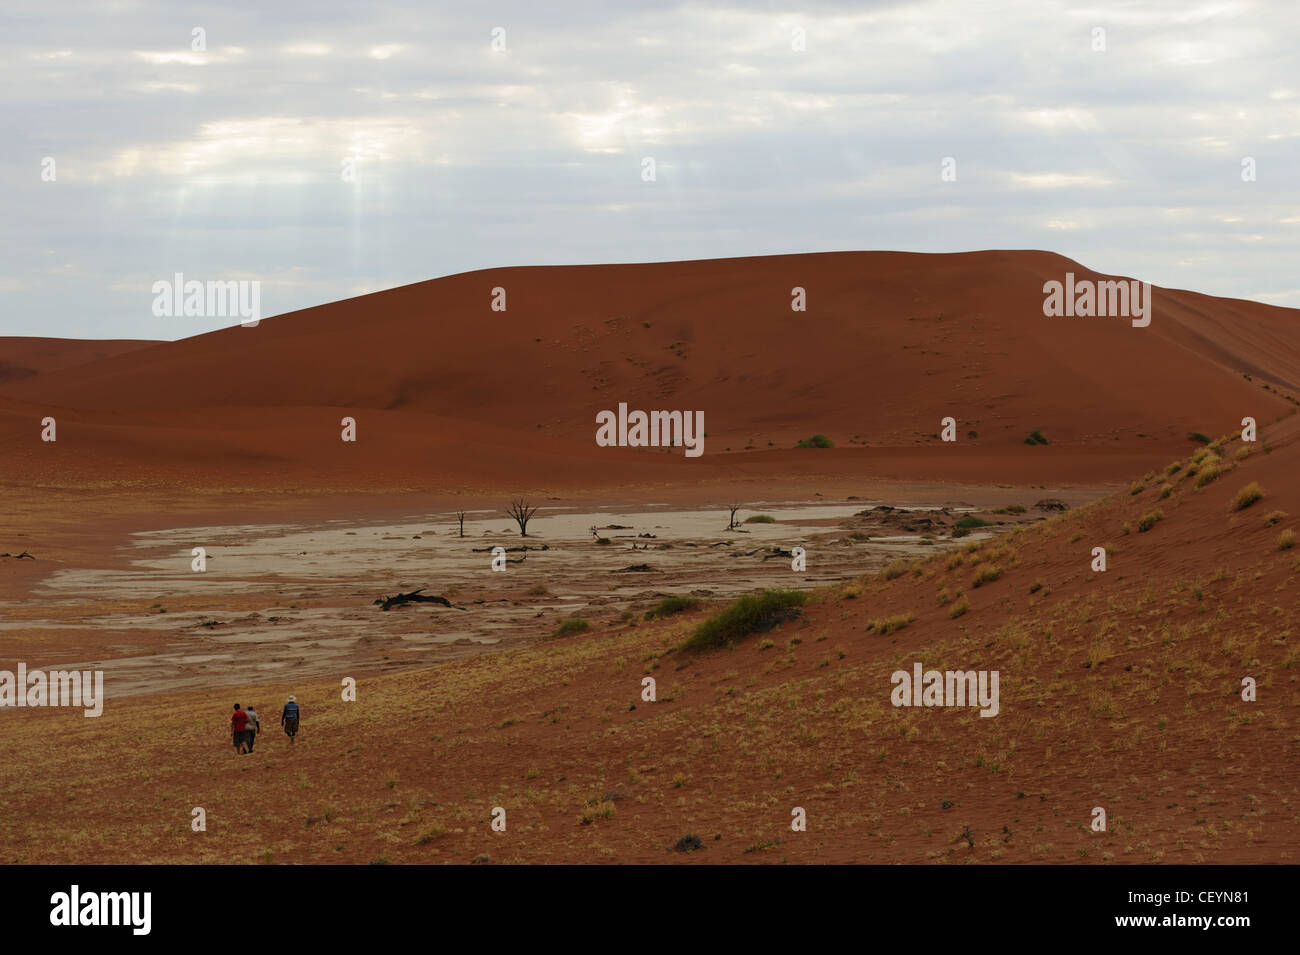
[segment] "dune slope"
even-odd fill
[[[425,479],[448,466],[448,449],[476,444],[479,432],[502,436],[507,446],[550,448],[597,463],[588,480],[619,453],[594,448],[595,414],[625,401],[634,409],[703,410],[708,434],[705,455],[786,448],[815,431],[831,436],[839,449],[937,447],[941,418],[954,417],[962,445],[1006,450],[1020,460],[1028,431],[1040,428],[1054,445],[1159,455],[1183,450],[1188,431],[1222,434],[1249,414],[1264,422],[1293,407],[1281,394],[1300,393],[1300,338],[1295,310],[1155,288],[1153,323],[1141,329],[1120,318],[1046,318],[1042,313],[1044,281],[1104,277],[1046,251],[993,251],[957,254],[833,253],[638,265],[508,268],[456,275],[268,319],[255,328],[233,328],[0,383],[0,447],[8,451],[30,441],[30,415],[59,411],[84,427],[81,453],[63,446],[50,453],[97,457],[125,472],[192,465],[194,456],[267,464],[261,471],[285,482],[350,468]],[[337,438],[342,415],[357,416],[364,439],[346,450]],[[790,310],[795,287],[806,292],[807,312]],[[491,310],[495,288],[505,289],[505,312]],[[175,443],[189,453],[159,456],[156,448]],[[655,452],[640,452],[636,460],[656,470]],[[615,465],[607,481],[625,481],[628,469]]]
[[[656,621],[597,620],[586,634],[434,668],[360,680],[356,704],[341,701],[338,681],[241,689],[274,725],[275,706],[292,691],[305,707],[303,738],[291,748],[273,726],[254,756],[235,756],[223,737],[229,691],[115,701],[98,720],[51,709],[0,723],[6,753],[0,788],[13,820],[2,850],[6,862],[437,862],[504,861],[1040,863],[1151,862],[1294,863],[1300,850],[1298,741],[1300,549],[1282,546],[1300,529],[1300,437],[1295,416],[1264,429],[1257,444],[1230,438],[1143,476],[1109,498],[999,537],[943,551],[927,562],[815,593],[797,618],[713,652],[684,652],[676,647],[717,605]],[[892,672],[924,668],[999,671],[1001,705],[992,719],[971,708],[892,707]],[[207,809],[207,833],[189,829],[193,806]],[[504,834],[488,827],[495,806],[508,814]],[[795,808],[807,812],[807,832],[790,830]],[[1107,570],[1092,570],[1095,546],[1108,552]],[[657,701],[642,698],[645,676],[657,680]],[[694,835],[701,847],[673,852],[679,839]],[[1098,807],[1106,811],[1105,831],[1091,828]],[[1247,678],[1257,685],[1253,702],[1241,698]],[[1262,496],[1248,503],[1239,493],[1254,484]]]

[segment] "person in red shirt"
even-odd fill
[[[240,708],[240,704],[235,703],[231,721],[232,738],[235,750],[240,753],[246,752],[246,731],[248,719],[247,714]]]

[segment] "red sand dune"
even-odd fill
[[[6,383],[111,357],[158,343],[144,340],[85,340],[29,337],[0,337],[0,384]]]
[[[129,528],[235,520],[238,507],[303,512],[307,496],[217,493],[225,488],[447,487],[567,490],[657,484],[652,501],[707,485],[772,490],[775,476],[804,475],[804,494],[883,475],[996,483],[1137,481],[1105,499],[892,576],[884,572],[813,595],[801,620],[722,652],[667,655],[716,605],[655,622],[596,609],[590,632],[417,672],[367,677],[364,709],[339,704],[337,680],[259,688],[264,699],[295,692],[319,721],[298,746],[258,747],[277,772],[246,773],[207,714],[226,712],[226,689],[121,701],[100,721],[74,717],[65,745],[11,720],[0,791],[23,824],[5,847],[6,861],[194,861],[194,848],[158,810],[157,791],[185,792],[206,806],[237,784],[262,811],[234,825],[215,814],[203,861],[467,861],[490,849],[493,861],[904,862],[1293,862],[1300,836],[1294,811],[1296,551],[1286,547],[1300,511],[1300,416],[1285,395],[1300,393],[1297,311],[1159,289],[1149,329],[1114,319],[1045,319],[1042,282],[1093,273],[1048,252],[990,252],[959,255],[837,254],[615,267],[509,269],[460,275],[0,384],[0,482],[58,485],[3,498],[11,548],[40,547],[40,560],[0,563],[0,594],[22,601],[49,566],[104,567]],[[1000,718],[889,706],[891,670],[918,662],[1002,673]],[[625,400],[635,408],[704,409],[709,433],[706,456],[595,447],[594,414]],[[1223,442],[1217,476],[1189,460],[1188,430],[1227,435],[1249,414],[1259,421],[1259,443]],[[357,673],[379,672],[394,644],[359,640]],[[295,774],[324,775],[346,762],[338,787],[305,796]],[[107,638],[87,629],[30,636],[80,648]],[[105,766],[91,799],[68,801],[93,759]],[[487,829],[486,807],[510,804],[510,842]],[[657,669],[664,692],[653,707],[639,701],[641,675]],[[819,431],[838,441],[831,451],[791,450],[792,441]],[[665,851],[687,831],[706,836],[706,849],[688,856]],[[962,424],[955,447],[928,437],[948,413]],[[808,807],[810,831],[791,837],[789,806]],[[359,443],[339,442],[338,417],[358,417]],[[39,442],[39,419],[58,417],[58,443]],[[809,313],[789,312],[791,286],[808,289]],[[487,310],[495,285],[508,288],[508,313]],[[1088,827],[1096,804],[1114,821],[1104,834]],[[1105,574],[1089,567],[1095,546],[1111,554]],[[1241,701],[1242,677],[1258,680],[1258,701]],[[1051,436],[1047,448],[1022,443],[1033,427]],[[112,636],[105,652],[129,652],[137,643]],[[133,759],[106,759],[128,739]],[[91,495],[77,484],[124,484]],[[1254,481],[1260,500],[1237,497]]]
[[[199,474],[234,483],[317,485],[481,483],[567,486],[684,479],[731,480],[756,468],[781,473],[871,471],[975,480],[1115,480],[1186,449],[1186,433],[1227,434],[1248,414],[1264,424],[1294,408],[1262,385],[1300,394],[1300,344],[1294,310],[1157,288],[1151,327],[1138,329],[1122,318],[1046,318],[1042,313],[1044,281],[1103,277],[1057,254],[1033,251],[988,251],[956,254],[831,253],[636,265],[508,268],[461,274],[263,320],[257,328],[236,327],[0,383],[0,446],[22,474],[171,479]],[[680,451],[625,451],[595,447],[595,414],[622,401],[641,409],[704,410],[707,437],[705,457],[686,461]],[[832,452],[790,452],[794,440],[822,432],[838,444]],[[61,421],[58,447],[33,444],[44,413]],[[932,438],[946,414],[958,421],[961,450]],[[358,444],[340,442],[338,420],[347,413],[359,418]],[[1052,447],[1026,448],[1023,439],[1035,427],[1049,435]],[[808,312],[790,311],[792,287],[807,289]],[[490,311],[492,288],[506,289],[508,311]]]

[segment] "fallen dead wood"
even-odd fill
[[[390,597],[381,597],[373,602],[377,605],[381,605],[382,610],[387,611],[392,607],[408,603],[421,602],[437,603],[450,608],[454,606],[445,598],[440,596],[422,594],[423,588],[407,593],[399,593]]]
[[[19,554],[12,554],[8,553],[0,554],[0,557],[3,557],[17,559],[30,559],[35,560],[36,558],[25,550]]]
[[[540,547],[531,547],[524,545],[518,547],[500,548],[506,552],[544,551],[549,550],[549,545],[543,545]],[[483,548],[477,548],[471,549],[471,552],[480,553],[485,553],[494,551],[497,547],[487,547]]]

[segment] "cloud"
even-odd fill
[[[1030,189],[1055,189],[1104,188],[1111,185],[1114,181],[1098,174],[1075,174],[1050,172],[1052,173],[1008,173],[1009,180],[1018,186]]]
[[[141,0],[127,10],[86,5],[73,17],[18,0],[0,42],[0,103],[8,120],[0,224],[8,272],[24,281],[0,281],[0,334],[58,334],[78,326],[118,338],[193,334],[198,326],[153,321],[134,286],[146,273],[263,278],[267,314],[459,271],[500,265],[672,259],[872,247],[940,251],[983,248],[1050,248],[1106,271],[1186,286],[1190,271],[1203,292],[1292,301],[1300,189],[1291,173],[1300,120],[1291,38],[1300,33],[1300,7],[1247,0],[1150,0],[1138,5],[1055,0],[811,0],[797,7],[639,0],[602,10],[504,0],[489,9],[372,7],[329,0],[295,11],[276,4],[244,5],[179,23],[163,0]],[[1257,181],[1241,180],[1243,156],[1257,160]],[[492,53],[493,28],[504,28],[508,53]],[[42,180],[40,160],[57,159],[57,181]],[[957,179],[940,179],[943,157],[956,158]],[[656,181],[641,180],[641,159],[656,159]],[[207,51],[191,50],[193,28],[204,28]],[[1094,50],[1093,29],[1105,29],[1105,51]]]
[[[206,66],[210,62],[206,53],[198,52],[168,51],[155,52],[151,51],[135,51],[134,56],[138,59],[153,65],[180,64],[196,66]]]
[[[281,51],[290,56],[302,56],[319,57],[329,55],[334,49],[327,43],[298,42],[281,47]]]

